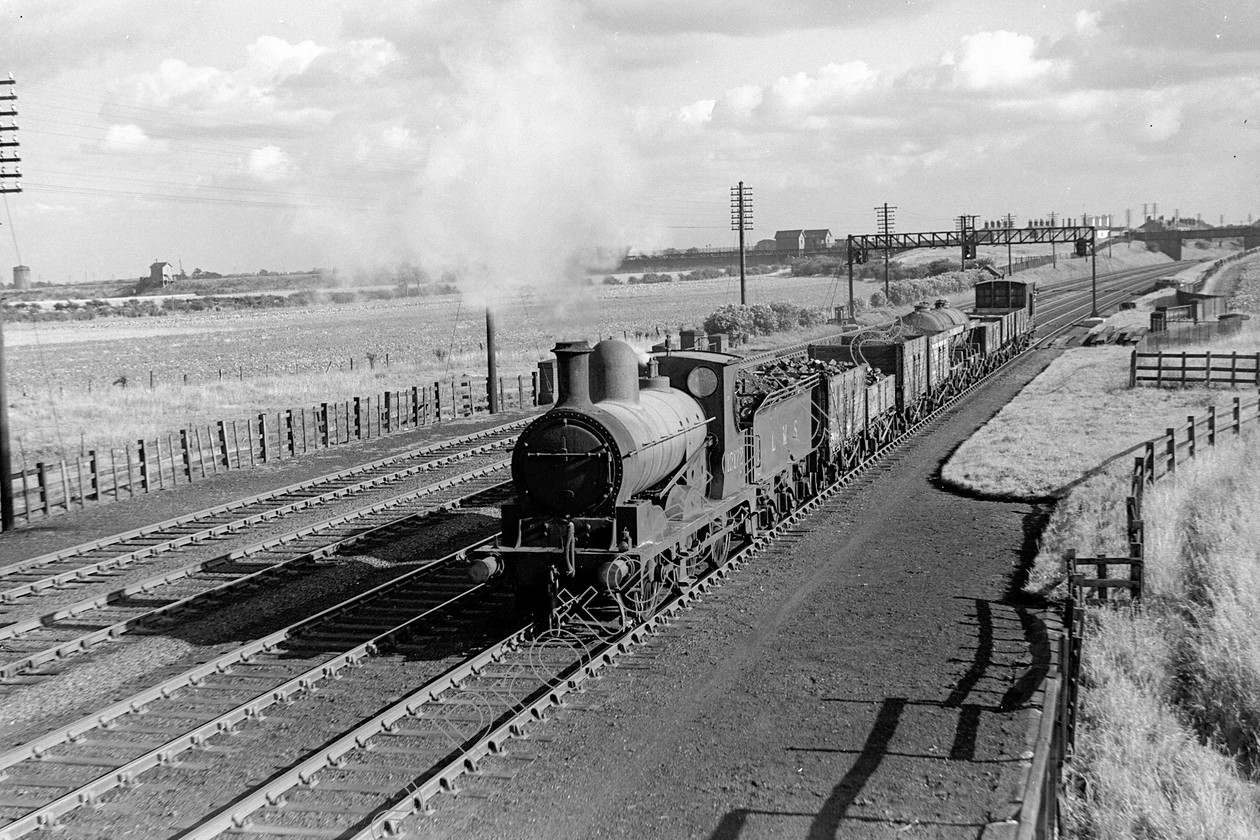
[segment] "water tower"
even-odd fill
[[[23,265],[13,266],[13,285],[16,290],[26,290],[30,289],[30,267]]]

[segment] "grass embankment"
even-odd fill
[[[1260,431],[1253,428],[1238,439],[1228,437],[1149,489],[1144,500],[1146,583],[1142,608],[1129,611],[1091,611],[1084,651],[1076,752],[1070,771],[1067,831],[1082,838],[1260,838],[1260,621],[1260,521],[1254,516],[1260,499]],[[1041,542],[1028,590],[1053,595],[1061,591],[1064,553],[1072,547],[1082,555],[1127,555],[1124,501],[1129,492],[1129,457],[1097,469],[1109,456],[1156,435],[1210,401],[1231,401],[1235,393],[1225,389],[1170,391],[1124,388],[1126,351],[1086,348],[1065,354],[958,452],[944,470],[959,484],[999,495],[1024,496],[1056,491],[1060,498]],[[1232,308],[1240,309],[1260,293],[1260,261],[1253,260],[1242,269]],[[1236,338],[1253,353],[1260,345],[1254,332]]]
[[[1260,649],[1260,523],[1254,515],[1260,503],[1260,437],[1254,431],[1201,457],[1155,485],[1145,496],[1146,572],[1143,607],[1137,611],[1093,611],[1083,650],[1082,684],[1075,758],[1070,768],[1067,830],[1075,836],[1094,838],[1260,838]]]

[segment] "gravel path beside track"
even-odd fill
[[[1037,608],[1017,592],[1042,512],[1025,504],[974,500],[938,489],[937,474],[947,455],[1051,361],[1052,354],[1039,351],[972,396],[932,433],[901,450],[808,520],[798,534],[750,564],[674,630],[601,681],[598,712],[568,711],[536,731],[547,745],[521,743],[523,761],[510,755],[482,767],[485,782],[469,778],[460,796],[438,798],[436,814],[411,820],[408,836],[524,838],[709,838],[716,840],[793,837],[978,838],[990,824],[1015,815],[1033,721],[1028,701],[1047,664],[1046,636]]]

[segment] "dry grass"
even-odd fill
[[[1228,405],[1235,392],[1219,389],[1129,389],[1128,384],[1130,349],[1118,347],[1077,348],[1064,353],[957,451],[942,469],[942,479],[951,486],[986,495],[1030,499],[1059,496],[1109,458],[1143,440],[1158,436],[1169,426],[1183,425],[1190,414],[1202,414],[1210,404]]]
[[[1199,458],[1154,486],[1145,500],[1147,584],[1144,608],[1135,612],[1094,612],[1084,650],[1082,698],[1068,822],[1077,836],[1104,838],[1260,838],[1260,736],[1260,552],[1260,521],[1253,515],[1260,502],[1260,437],[1254,431]]]

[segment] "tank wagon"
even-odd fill
[[[651,614],[669,594],[683,589],[704,570],[725,562],[732,544],[751,540],[901,434],[926,413],[1028,345],[1033,327],[1033,288],[1008,281],[977,284],[975,309],[967,315],[943,304],[923,307],[884,329],[843,335],[767,361],[718,351],[662,349],[642,356],[623,341],[567,342],[556,345],[557,402],[521,432],[512,455],[513,501],[503,506],[501,532],[493,548],[473,557],[469,575],[478,583],[503,574],[514,591],[521,614],[539,624],[557,624],[562,616],[579,614],[620,627]]]

